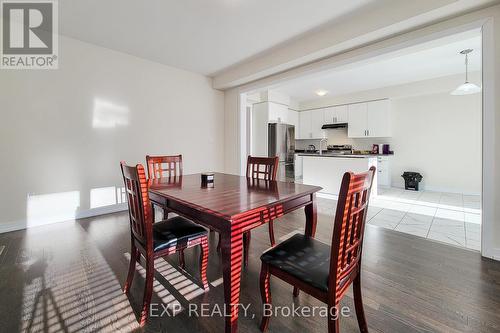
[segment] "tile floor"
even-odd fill
[[[430,239],[475,250],[480,250],[481,203],[479,195],[472,195],[423,191],[418,192],[395,188],[381,189],[378,196],[371,199],[367,218],[369,224],[411,234]]]

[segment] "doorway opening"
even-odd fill
[[[367,219],[367,224],[417,236],[459,247],[480,251],[481,243],[483,158],[482,29],[476,28],[451,34],[388,52],[369,58],[247,91],[241,97],[250,113],[246,119],[251,123],[246,134],[247,154],[267,157],[270,148],[268,124],[285,124],[294,128],[293,177],[289,174],[280,180],[300,182],[323,187],[320,203],[327,211],[338,193],[341,176],[345,171],[364,171],[371,165],[377,165],[376,187]],[[418,190],[405,188],[404,172],[413,172],[419,175]],[[473,91],[462,91],[464,83],[474,84]]]

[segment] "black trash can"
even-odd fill
[[[405,182],[405,190],[412,190],[419,191],[419,184],[421,181],[423,177],[420,173],[416,172],[404,172],[402,176],[404,178]]]

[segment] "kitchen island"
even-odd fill
[[[343,176],[345,172],[350,171],[357,173],[368,171],[371,166],[377,166],[377,155],[365,155],[319,154],[299,154],[303,159],[303,184],[320,186],[323,188],[317,195],[336,199],[338,196]],[[377,171],[373,183],[371,195],[376,197],[377,193]]]

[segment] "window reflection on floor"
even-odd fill
[[[379,188],[377,197],[371,199],[367,220],[369,224],[434,240],[457,246],[480,251],[481,207],[481,200],[479,195],[470,195],[466,194],[424,191],[409,191],[397,188]],[[333,214],[333,208],[336,204],[335,200],[320,199],[318,201],[318,211],[327,214]]]

